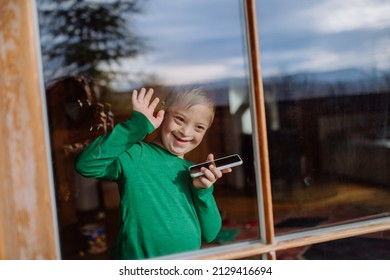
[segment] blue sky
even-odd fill
[[[390,63],[390,12],[390,0],[359,0],[339,1],[335,0],[317,1],[296,1],[275,0],[271,1],[258,1],[258,7],[264,6],[264,9],[259,9],[259,26],[261,38],[262,54],[262,66],[270,73],[276,73],[280,71],[324,71],[350,67],[390,69]],[[275,9],[267,9],[272,1]]]
[[[384,70],[390,70],[390,0],[350,0],[346,1],[332,0],[315,1],[309,0],[260,0],[256,2],[257,7],[261,54],[262,71],[264,76],[305,71],[328,71],[353,67],[368,69],[376,68]],[[175,84],[197,82],[207,82],[224,78],[243,77],[247,70],[247,60],[245,42],[243,35],[243,13],[240,0],[146,0],[144,8],[145,12],[133,19],[137,33],[145,37],[152,49],[137,59],[123,62],[121,67],[132,72],[143,72],[156,75],[162,82]]]
[[[242,12],[238,1],[214,0],[215,1],[201,0],[194,1],[186,0],[175,1],[147,0],[145,6],[145,12],[132,21],[136,28],[136,32],[146,38],[148,44],[152,49],[136,60],[124,61],[123,66],[130,71],[138,70],[150,73],[154,73],[166,83],[186,83],[224,78],[228,76],[235,77],[242,77],[245,73],[245,49],[243,42]]]

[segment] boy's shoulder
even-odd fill
[[[131,154],[138,153],[141,155],[146,156],[150,156],[161,157],[168,156],[168,152],[163,148],[153,143],[144,141],[139,141],[130,147],[127,151],[127,152]]]

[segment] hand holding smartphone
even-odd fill
[[[189,167],[189,171],[191,175],[191,177],[195,178],[203,175],[202,171],[201,173],[201,168],[203,167],[208,168],[212,164],[217,167],[217,169],[221,170],[237,166],[242,164],[243,162],[239,155],[237,154],[233,154],[235,155],[232,155],[216,159],[215,160],[193,165]]]

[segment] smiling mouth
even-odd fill
[[[173,134],[174,137],[177,142],[183,144],[190,142],[190,140],[183,139]]]

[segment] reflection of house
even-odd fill
[[[386,142],[383,138],[390,136],[389,111],[388,113],[390,99],[387,93],[372,93],[338,96],[328,96],[295,100],[277,100],[277,93],[266,93],[266,102],[268,134],[269,156],[272,179],[285,179],[290,183],[308,176],[313,177],[320,176],[343,177],[365,181],[371,183],[390,184],[390,177],[386,171],[387,154],[390,147],[390,141]],[[225,96],[219,100],[215,122],[207,140],[207,146],[218,154],[223,155],[237,152],[245,155],[252,154],[251,129],[250,118],[246,119],[246,114],[249,110],[249,105],[247,89],[244,85],[224,85],[216,90],[217,96]],[[249,171],[244,181],[248,182],[248,176],[253,178],[254,174]],[[234,135],[241,135],[241,137],[229,137],[228,132]],[[240,188],[239,184],[235,184],[235,188]]]
[[[389,150],[388,133],[389,126],[388,121],[389,95],[385,93],[381,94],[354,95],[334,97],[327,97],[294,101],[283,101],[278,103],[280,123],[279,134],[285,134],[286,149],[291,149],[291,140],[303,148],[300,156],[305,159],[303,175],[313,175],[342,176],[358,180],[363,180],[371,183],[390,184],[389,178],[386,171]],[[276,133],[271,131],[270,137]],[[269,145],[272,146],[272,138]],[[295,162],[299,163],[298,157]],[[274,147],[278,149],[285,147]],[[270,160],[272,166],[272,156]]]

